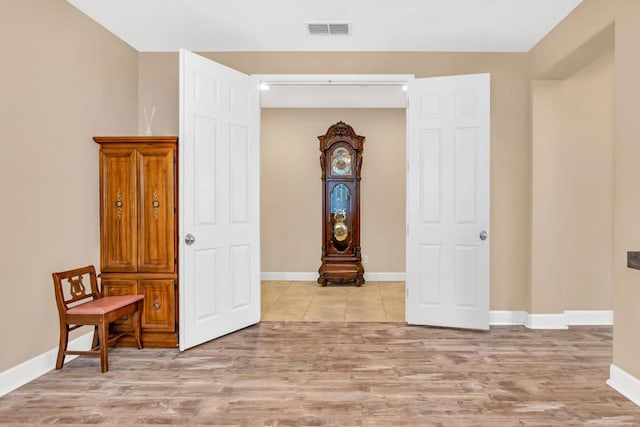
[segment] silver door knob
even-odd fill
[[[187,234],[185,237],[185,243],[188,245],[192,245],[195,241],[195,237],[191,234]]]
[[[479,234],[479,238],[484,241],[485,240],[488,238],[488,234],[486,230],[482,230]]]

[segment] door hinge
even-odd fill
[[[406,298],[408,301],[409,295],[409,289],[408,287],[404,288],[406,289]],[[406,287],[406,283],[405,281],[405,285]]]
[[[409,234],[409,226],[407,223],[406,228],[406,232],[408,236]]]
[[[410,162],[407,162],[407,173],[411,172],[410,171]]]

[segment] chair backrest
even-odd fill
[[[64,315],[68,309],[83,302],[97,299],[101,297],[98,287],[95,267],[91,265],[84,267],[52,274],[57,305],[60,316]],[[90,289],[88,290],[84,278],[87,274],[89,278]]]

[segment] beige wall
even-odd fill
[[[329,126],[341,120],[351,125],[358,134],[366,137],[364,148],[361,188],[361,240],[362,254],[368,256],[368,263],[364,265],[366,272],[404,272],[405,218],[405,109],[262,109],[261,172],[261,196],[262,272],[314,272],[320,265],[321,248],[322,194],[318,135],[323,135]]]
[[[0,371],[56,346],[57,321],[50,277],[52,271],[98,261],[97,147],[89,138],[95,134],[128,134],[145,128],[139,113],[142,107],[158,107],[152,130],[157,134],[177,134],[177,54],[137,53],[62,0],[6,0],[0,4],[0,45],[6,58],[0,70],[0,92],[5,102],[0,103],[0,119],[4,137],[3,166],[0,170],[2,253],[3,288],[0,306],[0,320],[5,346],[11,352],[0,352]],[[614,363],[640,379],[640,341],[636,340],[640,322],[640,272],[625,268],[625,251],[640,249],[640,200],[635,183],[640,182],[637,100],[640,96],[640,56],[636,45],[640,37],[640,2],[632,0],[587,0],[528,54],[434,53],[401,52],[319,53],[230,52],[206,54],[213,59],[247,73],[409,73],[421,77],[482,72],[492,72],[492,184],[491,309],[529,310],[532,298],[531,279],[531,176],[530,79],[564,80],[601,55],[615,35],[614,84],[614,217],[613,262],[615,323],[614,334]],[[353,125],[371,141],[372,136],[365,126]],[[331,124],[322,120],[322,130]]]
[[[153,108],[157,108],[151,124],[151,129],[154,135],[178,135],[179,106],[178,102],[179,90],[179,69],[176,54],[156,54],[152,55],[140,53],[139,58],[139,83],[138,87],[139,95],[139,109],[138,132],[141,136],[147,128],[143,110],[145,107],[149,116]]]
[[[613,180],[613,54],[607,54],[564,80],[536,81],[532,86],[532,267],[532,288],[531,313],[561,313],[565,310],[612,310]]]
[[[612,254],[614,291],[614,323],[613,364],[640,379],[640,343],[637,332],[640,328],[640,311],[637,306],[640,299],[640,272],[626,268],[626,252],[640,248],[640,227],[637,222],[640,217],[640,198],[637,184],[640,180],[640,145],[638,139],[640,128],[637,105],[640,98],[640,56],[637,51],[640,38],[640,2],[632,0],[585,0],[581,5],[531,51],[531,74],[533,78],[565,78],[554,73],[560,63],[565,74],[576,58],[575,51],[580,52],[579,58],[585,56],[583,52],[589,48],[598,49],[589,42],[599,39],[599,35],[606,33],[613,22],[615,31],[614,88],[613,96],[614,116],[613,162],[614,166],[613,250]]]
[[[565,146],[566,180],[565,204],[567,208],[563,216],[565,220],[566,252],[566,267],[565,298],[567,310],[611,310],[613,306],[613,284],[612,261],[613,235],[613,54],[608,54],[566,79],[562,85],[562,98],[563,142]]]
[[[1,265],[0,332],[2,347],[0,354],[0,372],[56,347],[58,340],[58,319],[51,277],[51,272],[93,263],[99,266],[98,147],[90,138],[96,134],[125,134],[135,132],[137,120],[137,52],[100,27],[63,0],[3,0],[0,4],[0,50],[4,54],[0,69],[0,128],[2,132],[2,166],[0,170],[0,261]]]
[[[561,97],[562,81],[544,81],[532,83],[532,194],[531,305],[529,311],[533,313],[563,313],[566,307],[564,296],[566,254],[564,234],[567,216],[565,170],[566,165],[562,140]]]
[[[530,164],[528,60],[526,54],[436,53],[423,53],[347,52],[343,53],[255,52],[216,52],[203,55],[240,71],[251,74],[341,73],[364,74],[414,74],[421,77],[488,72],[492,74],[491,171],[491,228],[492,232],[491,251],[491,308],[497,310],[528,310],[530,295]],[[158,111],[176,111],[178,80],[172,80],[178,68],[177,53],[140,53],[140,106],[157,103]],[[175,113],[154,125],[168,133],[175,134],[178,130],[178,117]],[[403,242],[399,239],[386,249],[391,253],[404,252]],[[287,271],[295,271],[297,264],[281,264],[278,268]],[[356,127],[357,131],[370,138],[375,136]],[[322,123],[321,128],[326,128],[330,123]],[[145,84],[145,81],[163,84]]]

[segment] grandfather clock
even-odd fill
[[[358,286],[364,283],[364,271],[361,261],[360,234],[360,186],[363,148],[365,137],[357,135],[351,126],[340,121],[328,129],[325,135],[319,137],[320,161],[322,172],[323,203],[322,244],[322,263],[318,271],[319,275],[318,283],[323,286],[329,283],[352,283]]]

